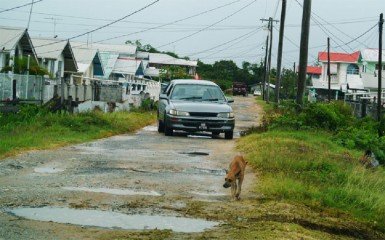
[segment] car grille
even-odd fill
[[[217,117],[218,114],[217,113],[203,112],[190,112],[190,114],[189,112],[190,116],[197,117]]]

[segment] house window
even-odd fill
[[[350,64],[347,68],[347,74],[350,75],[358,75],[359,73],[359,67],[355,64]]]
[[[55,66],[55,61],[54,60],[50,60],[50,73],[52,74],[56,73],[54,72]]]
[[[63,62],[62,61],[58,61],[58,76],[60,77],[62,72],[62,68]]]

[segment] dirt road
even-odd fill
[[[181,132],[175,133],[173,137],[166,137],[156,131],[156,126],[149,126],[133,134],[121,135],[93,142],[47,151],[30,152],[0,161],[0,239],[158,239],[217,238],[224,239],[230,228],[228,216],[237,219],[231,212],[234,207],[241,206],[243,201],[257,197],[258,193],[253,192],[253,186],[257,182],[250,166],[247,171],[241,196],[242,200],[238,202],[230,202],[230,190],[222,187],[225,173],[223,169],[227,167],[230,160],[236,153],[235,144],[240,131],[258,123],[260,115],[260,111],[253,97],[237,97],[232,105],[236,113],[236,128],[233,140],[225,140],[223,134],[213,139],[210,134],[190,135]]]

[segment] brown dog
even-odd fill
[[[230,162],[229,166],[229,170],[225,170],[227,174],[225,178],[225,182],[222,187],[226,188],[231,187],[231,192],[233,200],[239,200],[240,198],[241,188],[244,177],[245,172],[245,168],[247,163],[241,155],[238,155],[234,157],[234,159]],[[238,184],[237,182],[238,179]]]

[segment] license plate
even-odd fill
[[[208,128],[206,124],[205,123],[201,123],[199,127],[200,130],[207,130]]]

